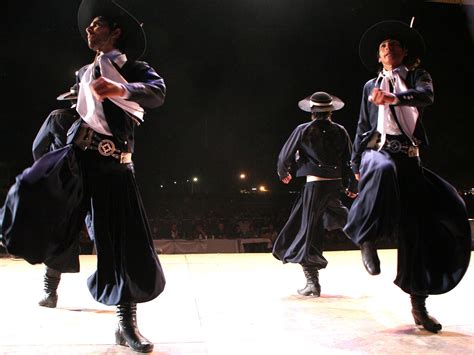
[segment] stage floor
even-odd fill
[[[167,278],[167,286],[163,294],[154,301],[139,305],[138,314],[139,328],[146,337],[155,343],[155,354],[184,355],[231,355],[368,354],[402,353],[431,354],[474,354],[473,265],[457,288],[447,294],[429,297],[427,304],[428,310],[442,323],[443,329],[438,335],[416,328],[411,317],[409,297],[393,284],[396,262],[396,250],[380,250],[382,273],[376,277],[368,275],[362,265],[359,251],[325,252],[329,266],[320,272],[322,294],[320,298],[297,296],[296,289],[305,285],[304,277],[299,265],[283,265],[268,254],[217,254],[159,255]],[[0,301],[1,309],[0,332],[0,354],[130,354],[134,352],[125,347],[114,345],[114,333],[116,318],[113,307],[104,306],[92,300],[86,286],[86,279],[95,269],[96,256],[81,256],[81,273],[64,275],[59,288],[58,308],[50,310],[36,305],[42,294],[43,265],[32,266],[21,260],[0,258]]]

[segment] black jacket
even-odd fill
[[[420,146],[427,145],[428,141],[422,122],[422,118],[423,108],[433,103],[434,97],[432,81],[430,74],[421,68],[408,72],[405,81],[407,87],[407,91],[395,94],[400,102],[396,105],[413,106],[418,108],[419,116],[414,133],[414,137]],[[372,148],[371,143],[376,133],[378,117],[378,106],[368,101],[368,99],[376,85],[376,77],[367,82],[364,87],[358,125],[354,142],[352,158],[352,168],[355,173],[358,173],[362,154],[365,149]]]
[[[118,68],[121,75],[129,82],[124,85],[130,93],[128,100],[136,102],[144,108],[155,108],[161,106],[164,102],[166,90],[164,80],[146,62],[136,61],[127,61],[122,68]],[[129,114],[124,111],[106,98],[103,103],[104,114],[110,129],[117,143],[117,148],[123,152],[134,152],[134,129],[137,124],[135,120],[131,119]],[[74,136],[81,123],[80,120],[73,125],[68,133],[68,143],[72,143]],[[79,79],[83,76],[88,66],[79,69],[78,75]]]
[[[356,182],[353,174],[350,168],[350,160],[352,149],[352,144],[348,134],[344,127],[329,120],[314,120],[314,121],[302,124],[296,127],[282,148],[278,157],[277,170],[280,179],[285,178],[292,170],[296,170],[296,176],[300,176],[313,175],[328,178],[342,178],[345,186],[349,187],[351,191],[356,191]]]

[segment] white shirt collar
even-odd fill
[[[125,63],[127,62],[127,58],[125,54],[121,53],[117,48],[113,50],[106,53],[100,53],[100,56],[104,56],[108,58],[111,62],[115,63],[120,68],[122,68]]]
[[[382,74],[391,78],[394,76],[392,75],[396,73],[404,80],[406,80],[407,75],[408,71],[407,67],[403,65],[400,66],[390,71],[388,71],[384,69],[382,70]]]

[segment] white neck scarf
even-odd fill
[[[123,84],[127,82],[114,66],[109,58],[106,55],[102,54],[97,57],[95,62],[88,67],[83,76],[81,81],[77,104],[77,111],[85,122],[93,129],[100,133],[108,135],[112,135],[104,115],[103,110],[102,103],[93,96],[90,87],[92,80],[93,82],[94,67],[98,64],[103,77],[118,83]],[[129,117],[139,124],[143,122],[144,110],[138,103],[119,97],[110,97],[109,100],[133,116]],[[125,54],[119,54],[114,60],[120,67],[124,65],[127,60]]]
[[[398,93],[407,91],[407,87],[404,81],[407,74],[407,69],[404,65],[391,71],[383,70],[379,75],[376,82],[380,82],[380,89],[384,91],[390,92],[390,81],[392,84],[394,93]],[[399,124],[404,134],[408,136],[413,144],[413,133],[418,119],[419,113],[416,107],[412,106],[393,106]],[[387,105],[379,105],[377,129],[381,135],[380,150],[384,143],[385,143],[390,112],[390,105],[386,104]]]

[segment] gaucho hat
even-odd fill
[[[329,94],[325,92],[315,92],[315,93],[299,101],[298,106],[301,110],[308,112],[320,112],[335,111],[340,109],[344,106],[344,102],[335,96]]]
[[[83,38],[87,41],[86,29],[95,17],[102,16],[113,21],[118,24],[122,31],[120,39],[121,47],[120,49],[124,51],[128,58],[133,60],[137,60],[142,57],[146,49],[146,36],[141,23],[127,10],[116,0],[82,0],[77,13],[78,28]]]
[[[377,23],[369,28],[362,36],[359,45],[359,55],[362,62],[369,71],[376,72],[379,66],[378,59],[378,52],[380,43],[388,39],[392,39],[400,41],[403,46],[407,49],[407,55],[406,62],[412,62],[422,57],[425,51],[425,44],[422,36],[414,29],[403,22],[394,20],[389,20]]]

